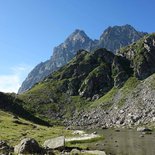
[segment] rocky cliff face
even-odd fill
[[[120,26],[108,27],[103,33],[100,37],[100,39],[98,45],[99,47],[103,47],[109,50],[114,52],[114,53],[122,47],[123,47],[132,43],[136,41],[142,37],[146,34],[148,33],[146,33],[140,32],[136,30],[130,25],[123,25],[125,26]]]
[[[34,68],[29,74],[25,81],[22,84],[22,85],[17,93],[21,93],[26,91],[30,89],[36,83],[41,81],[50,74],[58,69],[67,63],[74,57],[78,50],[83,49],[89,51],[99,48],[106,48],[109,50],[114,52],[120,48],[120,47],[128,45],[139,39],[147,33],[137,32],[133,27],[129,25],[124,25],[126,26],[116,26],[107,28],[101,36],[99,40],[94,41],[87,36],[84,31],[80,30],[76,30],[64,41],[65,42],[54,48],[53,53],[51,59],[41,63]]]
[[[155,72],[155,39],[155,35],[153,34],[151,35],[147,35],[143,38],[138,41],[136,42],[138,43],[134,43],[125,48],[122,48],[117,54],[122,56],[129,60],[131,63],[131,65],[129,65],[133,68],[134,74],[135,76],[140,79],[144,79],[150,75]]]

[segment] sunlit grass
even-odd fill
[[[67,130],[66,131],[64,127],[56,126],[58,127],[49,127],[33,124],[32,123],[20,118],[19,120],[14,119],[12,115],[4,112],[0,111],[0,139],[2,140],[6,140],[9,144],[13,146],[19,143],[19,141],[25,137],[30,137],[35,139],[41,144],[43,144],[44,141],[53,137],[61,136],[62,135],[66,137],[71,136],[72,136],[72,131]]]

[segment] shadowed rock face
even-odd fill
[[[148,77],[150,75],[155,72],[155,38],[155,34],[151,34],[146,36],[135,43],[125,48],[121,49],[118,53],[118,55],[120,55],[124,57],[130,61],[131,62],[130,64],[133,69],[134,73],[135,76],[140,79],[144,79]]]
[[[29,90],[32,86],[41,81],[50,74],[66,64],[71,60],[80,49],[83,49],[89,51],[93,51],[91,50],[103,47],[101,48],[106,48],[111,51],[116,52],[119,48],[130,44],[139,39],[147,33],[137,32],[133,27],[129,25],[124,25],[126,26],[118,26],[110,27],[105,30],[101,36],[99,40],[94,41],[87,36],[84,31],[80,30],[76,30],[62,43],[58,46],[54,48],[53,53],[53,54],[50,59],[37,65],[29,74],[23,83],[18,92],[19,93],[25,92],[25,91]]]

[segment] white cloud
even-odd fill
[[[27,65],[20,65],[18,66],[17,66],[10,68],[10,73],[6,75],[1,75],[0,73],[0,91],[5,92],[13,92],[17,93],[17,92],[23,81],[26,77],[29,72],[33,68]]]
[[[0,91],[7,92],[17,92],[18,88],[19,88],[21,83],[20,82],[20,78],[16,75],[0,75]]]

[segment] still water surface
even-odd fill
[[[151,132],[153,133],[151,134],[144,135],[144,137],[141,137],[142,133],[135,130],[131,130],[123,129],[118,132],[114,131],[116,130],[109,129],[105,129],[107,130],[98,130],[97,132],[105,137],[105,139],[99,142],[93,144],[89,144],[92,149],[104,150],[107,154],[114,155],[155,155],[155,132]],[[91,132],[93,131],[89,131],[87,132]]]

